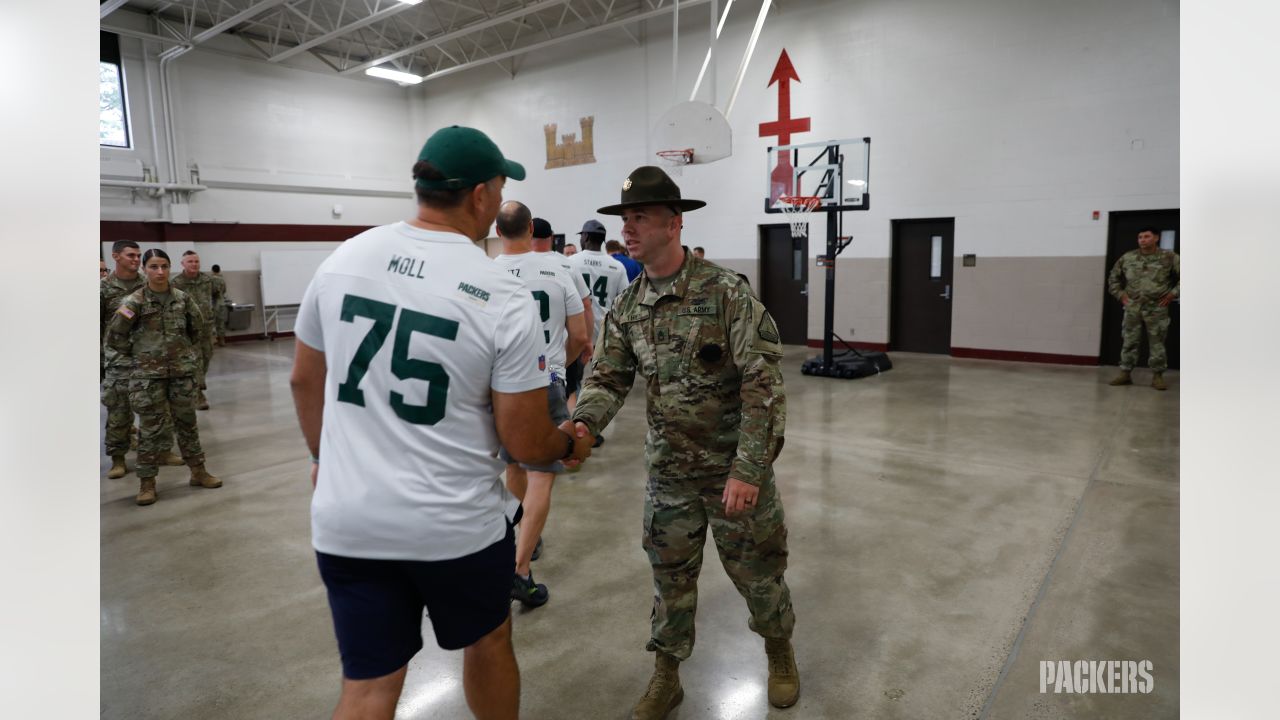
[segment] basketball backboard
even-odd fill
[[[689,164],[704,164],[728,157],[732,154],[732,136],[730,126],[723,113],[708,103],[697,101],[677,103],[665,113],[655,127],[652,138],[656,151],[692,150],[692,157],[688,160]]]
[[[813,196],[821,199],[817,211],[832,210],[847,211],[868,210],[870,206],[869,177],[869,159],[870,137],[768,147],[767,151],[765,212],[778,213],[785,211],[778,199],[784,196]]]

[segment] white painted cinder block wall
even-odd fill
[[[709,206],[686,216],[688,245],[704,245],[712,257],[755,257],[758,224],[780,220],[761,211],[765,147],[777,140],[758,137],[758,124],[776,118],[776,90],[765,86],[781,49],[786,48],[802,81],[792,87],[792,116],[812,117],[812,131],[793,136],[793,142],[871,135],[873,210],[845,215],[845,230],[856,238],[846,256],[888,258],[892,218],[956,217],[956,252],[1006,256],[1075,256],[1105,254],[1106,222],[1090,220],[1090,211],[1178,207],[1178,20],[1176,3],[1159,0],[1059,3],[1046,0],[880,1],[791,3],[769,16],[732,116],[734,156],[715,163],[687,168],[679,181],[686,194],[707,200]],[[562,229],[580,224],[597,206],[616,201],[622,179],[638,164],[656,164],[648,134],[672,99],[670,38],[656,22],[643,48],[621,39],[610,49],[576,61],[569,57],[532,60],[513,80],[497,69],[476,71],[425,84],[415,92],[414,132],[420,136],[449,123],[473,124],[491,133],[508,154],[527,163],[531,176],[509,190]],[[578,117],[594,114],[596,164],[543,171],[543,123],[576,129]],[[753,8],[736,6],[721,42],[725,51],[718,75],[719,99],[725,98],[753,20]],[[687,98],[705,47],[706,28],[689,20],[682,42],[681,94]],[[811,223],[811,237],[825,237],[822,219]],[[619,222],[603,218],[613,235]]]
[[[924,0],[792,2],[770,13],[732,115],[734,156],[713,164],[687,168],[678,180],[686,194],[710,205],[686,216],[686,243],[705,246],[710,257],[742,260],[757,257],[757,225],[780,220],[761,211],[765,148],[776,139],[758,137],[758,124],[775,118],[776,92],[765,85],[781,49],[786,48],[802,81],[792,86],[792,116],[812,118],[812,131],[794,136],[792,142],[871,135],[873,210],[846,214],[844,230],[855,239],[841,260],[889,258],[892,219],[955,217],[955,253],[1010,258],[1101,257],[1106,253],[1106,211],[1178,207],[1178,7],[1176,1]],[[561,231],[571,233],[600,206],[616,201],[622,179],[638,164],[657,164],[649,133],[671,102],[687,98],[707,44],[707,6],[683,11],[679,79],[673,92],[669,18],[647,23],[639,46],[615,30],[524,58],[514,79],[494,65],[447,77],[408,90],[196,51],[178,61],[179,166],[195,159],[205,177],[376,190],[409,189],[407,171],[422,140],[440,126],[457,123],[481,127],[530,171],[526,182],[509,184],[508,196],[524,201]],[[218,189],[193,196],[191,219],[271,223],[378,224],[402,218],[413,209],[408,199]],[[543,124],[554,122],[570,133],[587,114],[595,116],[595,164],[545,171]],[[755,3],[738,3],[722,37],[715,93],[723,106],[754,19]],[[155,204],[130,205],[117,191],[103,191],[104,219],[155,218]],[[129,92],[138,137],[146,96],[134,81]],[[1053,352],[1096,353],[1096,338],[1082,338]],[[956,313],[973,316],[977,293],[956,296]],[[127,71],[143,75],[136,48],[125,41]],[[835,327],[847,327],[859,310],[840,304]],[[1014,336],[1003,350],[1048,349]],[[887,319],[865,341],[887,341]],[[810,223],[813,240],[826,236],[823,219]],[[822,316],[818,293],[811,293],[811,319]],[[621,231],[618,220],[599,216],[614,237]],[[339,221],[329,214],[335,201],[348,210]],[[822,252],[821,242],[810,241],[811,254]],[[965,346],[962,327],[952,344]]]

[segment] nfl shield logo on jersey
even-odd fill
[[[538,358],[538,366],[540,371],[546,371],[546,360],[545,355],[540,355]]]

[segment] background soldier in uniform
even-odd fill
[[[221,274],[221,270],[219,264],[213,264],[211,268],[211,280],[213,288],[213,294],[216,299],[212,320],[214,328],[215,345],[225,346],[225,339],[228,307],[231,302],[227,295],[227,287],[225,279]]]
[[[129,401],[129,386],[132,360],[109,347],[105,342],[108,325],[122,301],[146,284],[139,272],[142,254],[137,243],[130,240],[119,240],[114,243],[111,251],[116,269],[100,282],[100,345],[102,386],[101,391],[102,403],[108,410],[104,443],[106,454],[113,459],[107,478],[120,479],[127,473],[125,454],[130,450],[133,423],[133,414]],[[167,451],[161,462],[167,465],[183,465],[182,458]]]
[[[1169,326],[1169,304],[1179,296],[1180,259],[1176,253],[1158,248],[1159,234],[1155,229],[1145,228],[1139,232],[1137,237],[1139,248],[1128,252],[1121,256],[1109,273],[1108,292],[1123,304],[1125,309],[1122,330],[1123,343],[1120,361],[1121,373],[1109,383],[1114,386],[1132,384],[1131,372],[1137,363],[1141,336],[1145,324],[1149,348],[1149,366],[1153,373],[1152,387],[1162,391],[1168,388],[1162,376],[1167,367],[1165,339]]]
[[[781,348],[774,321],[734,273],[685,253],[681,245],[681,212],[702,207],[706,203],[681,198],[679,189],[661,169],[648,166],[637,169],[622,185],[621,203],[597,211],[622,216],[629,253],[644,265],[644,274],[619,297],[605,319],[592,368],[573,417],[580,437],[599,433],[622,405],[637,371],[644,377],[647,401],[646,461],[649,473],[644,514],[644,545],[654,573],[655,595],[649,650],[656,651],[656,670],[632,717],[638,720],[662,719],[683,699],[677,664],[690,656],[693,647],[698,578],[708,525],[725,569],[749,607],[751,629],[765,637],[769,671],[769,702],[787,708],[799,699],[799,678],[790,641],[795,619],[783,574],[787,563],[786,526],[771,467],[783,444],[785,401],[780,367]]]
[[[113,351],[131,359],[130,404],[140,417],[139,460],[137,471],[140,481],[140,489],[136,499],[137,505],[151,505],[158,499],[155,483],[159,460],[166,451],[171,421],[184,460],[191,470],[190,485],[208,488],[221,487],[221,481],[206,471],[198,434],[194,400],[196,392],[194,378],[199,371],[202,345],[209,343],[209,331],[203,313],[190,296],[169,286],[169,259],[164,251],[152,249],[142,256],[148,283],[120,304],[108,328],[107,343]]]
[[[203,313],[210,330],[210,341],[202,350],[200,371],[197,378],[198,390],[196,409],[207,410],[209,406],[205,392],[206,386],[206,376],[213,349],[212,337],[214,312],[222,303],[222,295],[218,293],[210,275],[200,271],[200,258],[196,252],[189,250],[183,253],[182,262],[183,271],[171,279],[171,286],[192,296]]]

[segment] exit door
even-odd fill
[[[954,219],[893,220],[890,328],[890,349],[912,352],[949,354],[951,346],[952,304],[954,238]]]
[[[806,345],[808,338],[808,237],[793,238],[788,224],[760,225],[761,263],[759,296],[777,325],[782,344]]]
[[[1144,228],[1155,228],[1161,239],[1160,248],[1180,253],[1180,210],[1122,211],[1109,213],[1106,273],[1110,272],[1121,255],[1137,248],[1137,233]],[[1122,346],[1123,306],[1106,292],[1106,275],[1102,281],[1104,296],[1104,309],[1100,361],[1101,365],[1118,365]],[[1179,330],[1180,303],[1176,300],[1170,304],[1170,323],[1165,342],[1169,369],[1180,368]],[[1148,364],[1149,349],[1144,331],[1140,342],[1138,367],[1144,367]]]

